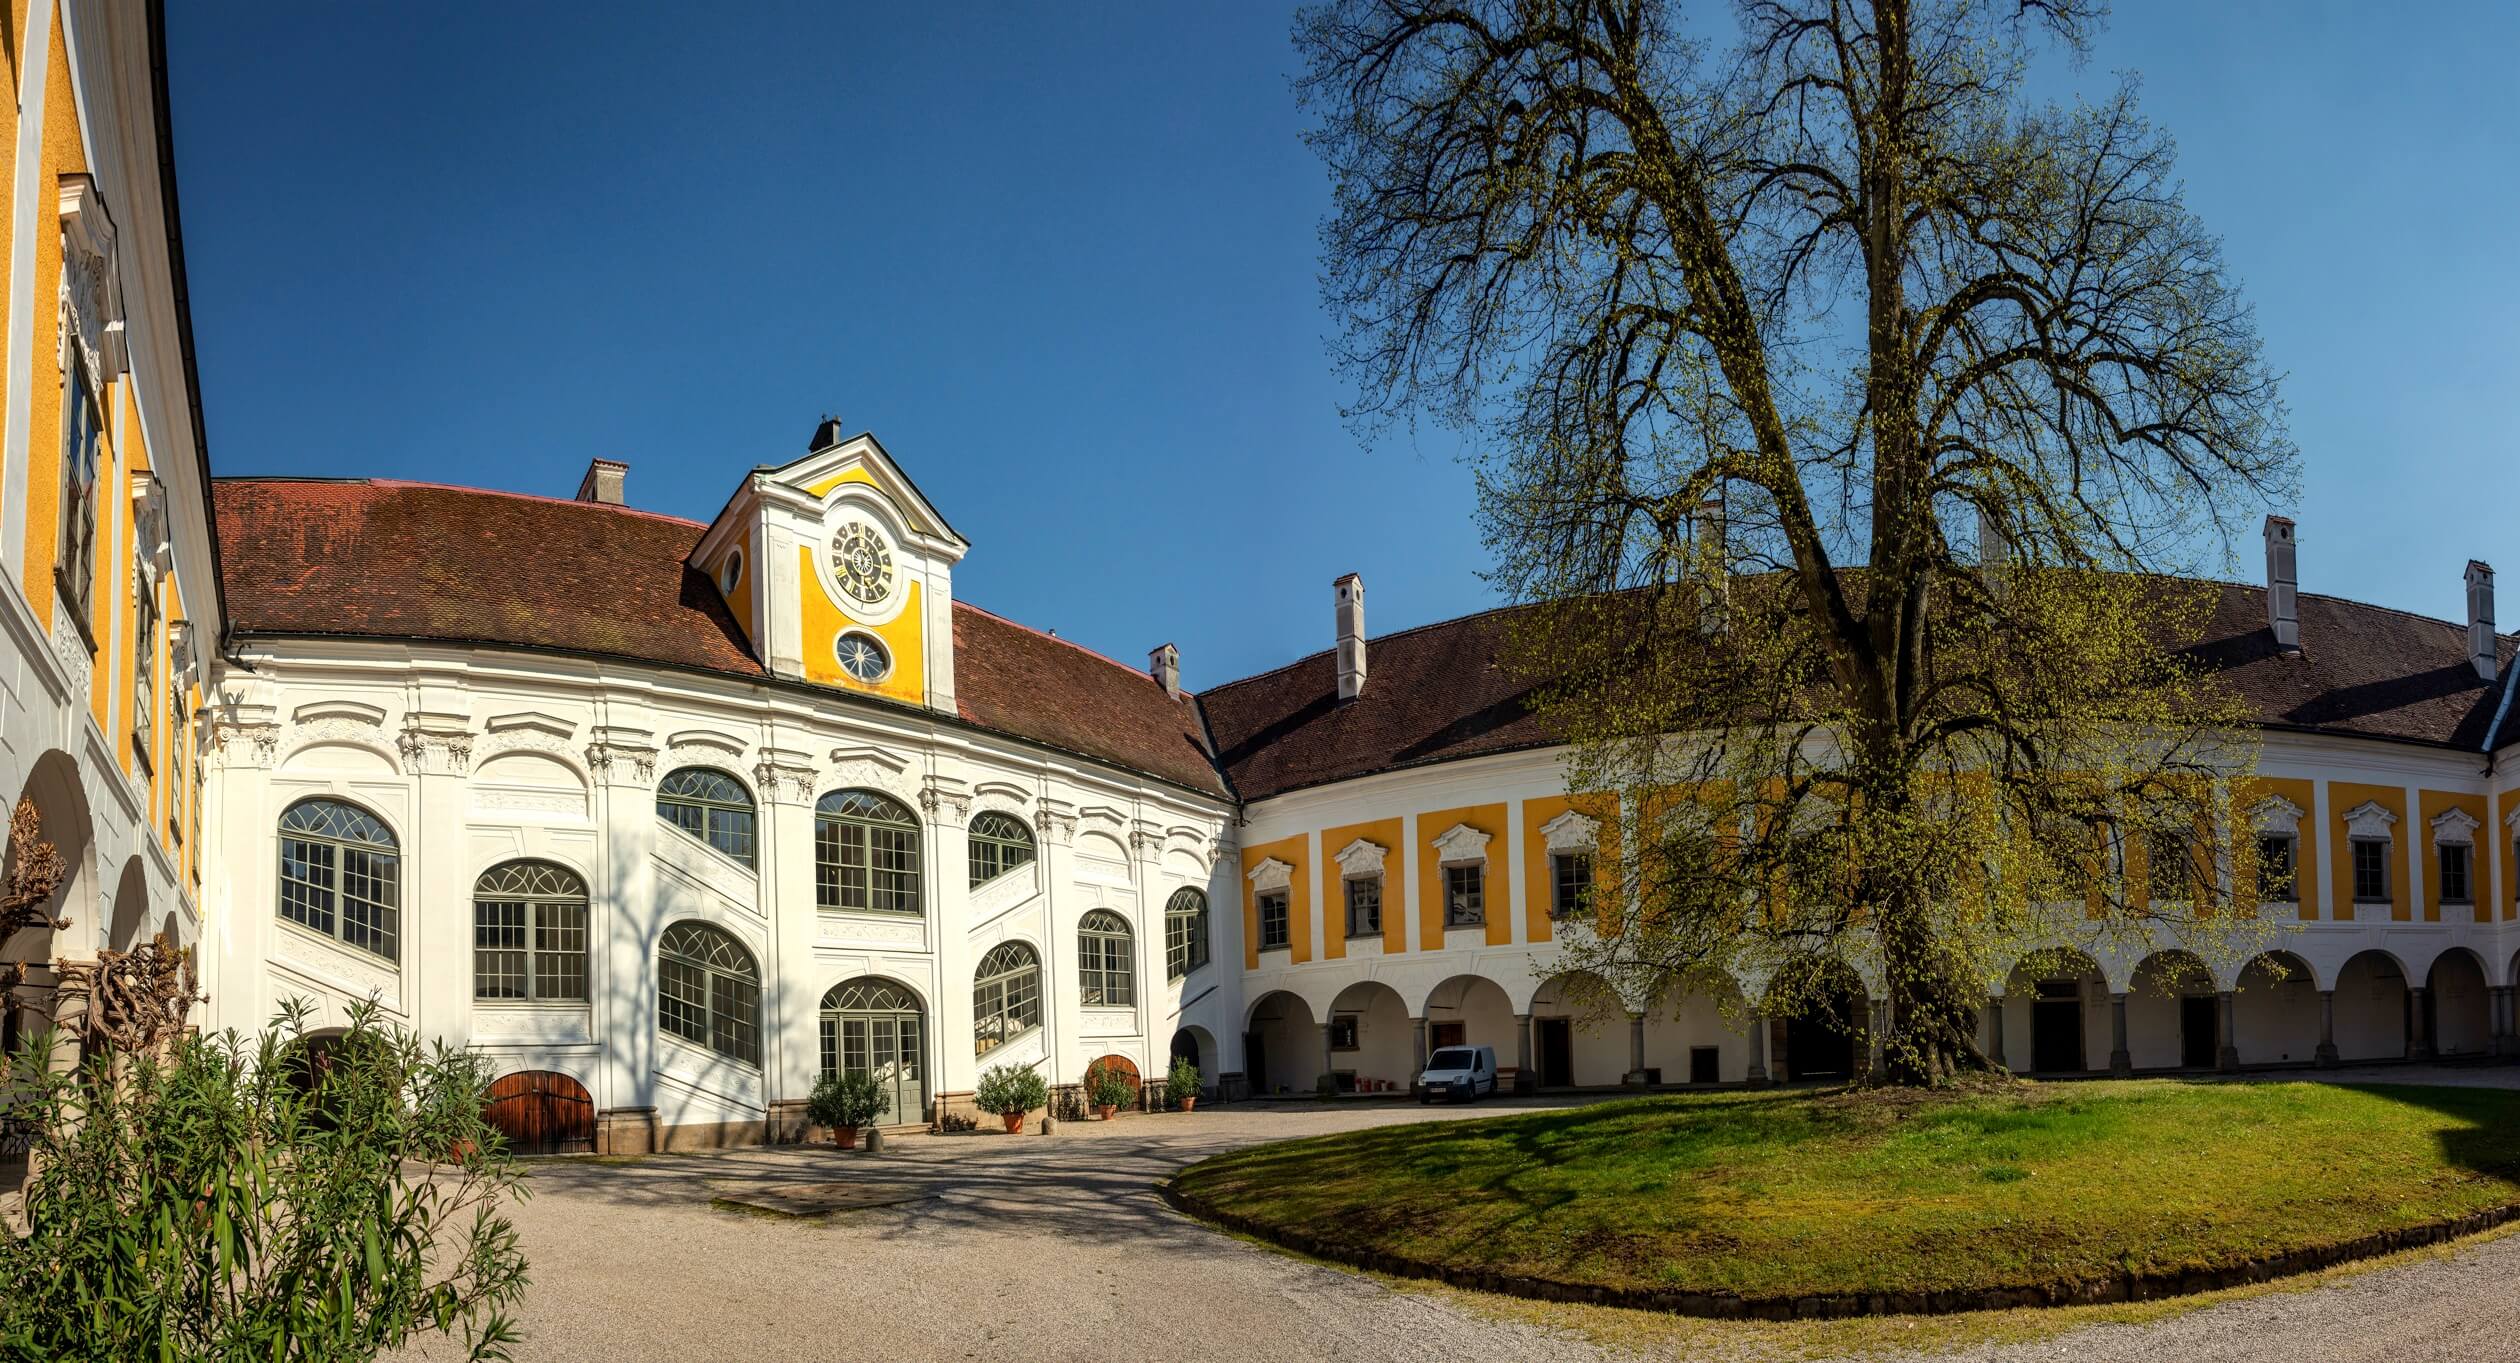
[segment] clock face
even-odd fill
[[[888,547],[872,527],[859,521],[842,527],[834,536],[831,551],[834,575],[843,591],[856,600],[867,605],[879,605],[890,596],[893,578],[893,561]]]

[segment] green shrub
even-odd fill
[[[835,1130],[864,1127],[889,1110],[892,1101],[890,1093],[876,1083],[872,1075],[861,1070],[823,1076],[809,1095],[805,1111],[812,1122]]]
[[[519,1171],[483,1117],[488,1077],[481,1057],[381,1024],[372,1004],[352,1009],[348,1034],[313,1046],[303,1037],[305,1008],[295,1004],[258,1037],[182,1037],[166,1055],[98,1056],[80,1072],[48,1073],[49,1037],[0,1065],[0,1079],[35,1132],[24,1209],[32,1234],[20,1241],[0,1233],[0,1357],[70,1360],[368,1360],[428,1334],[460,1335],[471,1358],[504,1358],[517,1337],[505,1313],[526,1287],[526,1263],[501,1203],[526,1194]]]
[[[1001,1065],[987,1070],[980,1077],[974,1094],[974,1104],[979,1110],[1001,1116],[1013,1113],[1024,1113],[1046,1105],[1049,1097],[1047,1084],[1040,1074],[1027,1066]]]
[[[1137,1086],[1124,1071],[1097,1062],[1090,1066],[1086,1076],[1085,1085],[1089,1100],[1095,1107],[1121,1107],[1134,1103],[1137,1097]]]
[[[1167,1100],[1176,1105],[1198,1096],[1201,1078],[1198,1068],[1186,1057],[1175,1057],[1166,1076],[1164,1091]]]

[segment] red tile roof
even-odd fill
[[[396,638],[574,652],[771,680],[711,583],[684,561],[706,528],[696,522],[607,505],[412,482],[229,478],[213,485],[230,619],[241,634]],[[1194,706],[1171,698],[1145,673],[958,602],[955,611],[956,679],[961,718],[986,729],[1126,767],[1211,795],[1227,793],[1205,750]]]

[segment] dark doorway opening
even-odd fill
[[[2193,1069],[2209,1069],[2215,1067],[2218,1050],[2219,1009],[2217,998],[2206,996],[2185,996],[2180,999],[2181,1066]]]
[[[1574,1083],[1572,1072],[1572,1022],[1566,1018],[1544,1018],[1537,1021],[1537,1045],[1538,1085],[1543,1088],[1568,1087]]]
[[[2040,981],[2032,1008],[2032,1070],[2043,1073],[2071,1073],[2084,1071],[2083,1011],[2077,981]]]
[[[1263,1095],[1270,1093],[1265,1045],[1261,1033],[1254,1031],[1245,1034],[1246,1075],[1253,1091]]]
[[[1786,1076],[1791,1081],[1849,1079],[1855,1075],[1856,1047],[1862,1003],[1852,995],[1840,994],[1786,1021]]]
[[[1719,1082],[1719,1049],[1712,1046],[1691,1047],[1689,1055],[1689,1083],[1694,1084],[1714,1084]]]
[[[1466,1045],[1466,1024],[1459,1021],[1429,1023],[1429,1051],[1450,1046]]]

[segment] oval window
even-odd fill
[[[836,657],[843,671],[860,682],[871,683],[879,681],[890,672],[891,662],[888,652],[880,641],[867,634],[853,632],[840,635],[836,643]]]
[[[718,584],[723,594],[731,598],[742,580],[743,551],[739,548],[730,552],[722,564],[718,578]]]

